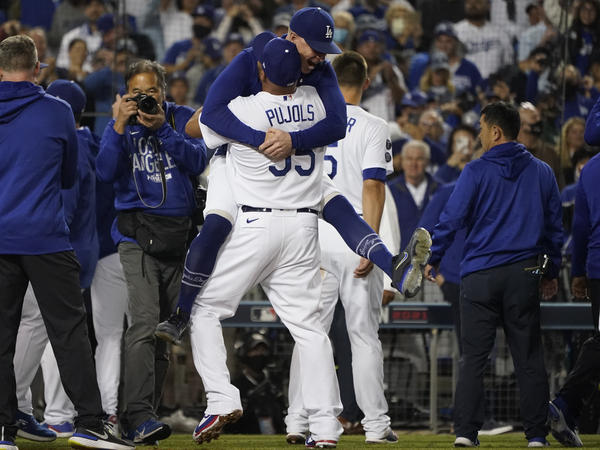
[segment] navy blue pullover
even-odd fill
[[[590,145],[595,146],[600,146],[600,96],[599,96],[588,116],[585,129],[584,136],[585,141]]]
[[[73,114],[69,105],[65,102],[47,94],[41,87],[27,81],[19,82],[1,81],[0,89],[0,186],[0,254],[38,255],[70,250],[69,230],[65,217],[61,189],[73,186],[77,176],[78,144]]]
[[[572,233],[573,237],[572,276],[586,276],[595,279],[600,279],[600,190],[597,183],[600,176],[600,155],[595,155],[583,168],[577,187]]]
[[[454,233],[466,226],[467,232],[461,265],[461,277],[477,271],[512,263],[544,253],[549,255],[552,263],[548,275],[551,279],[556,276],[561,260],[561,248],[563,239],[560,195],[552,170],[547,164],[532,156],[523,145],[511,141],[493,147],[479,159],[468,163],[463,170],[434,230],[432,252],[429,264],[437,264],[453,241]]]
[[[194,112],[191,108],[167,102],[162,104],[167,120],[159,129],[154,132],[141,125],[126,126],[125,134],[121,135],[114,130],[114,120],[110,121],[102,136],[99,153],[96,162],[97,177],[103,182],[114,183],[115,191],[115,210],[129,210],[133,209],[150,210],[153,214],[169,216],[190,216],[195,206],[194,194],[190,176],[200,174],[206,166],[206,151],[202,140],[189,138],[185,133],[185,125]],[[154,209],[147,207],[158,205],[162,198],[162,189],[160,173],[156,160],[158,154],[162,160],[165,168],[167,191],[166,202],[160,208]],[[172,115],[175,125],[175,130],[168,122]],[[137,190],[147,205],[143,203],[138,194]]]
[[[252,129],[240,121],[228,108],[229,102],[236,97],[256,94],[262,90],[261,84],[258,77],[257,60],[256,54],[252,48],[247,48],[237,55],[212,84],[205,101],[200,121],[216,132],[224,136],[254,147],[258,147],[264,142],[265,132]],[[309,85],[315,87],[322,101],[326,111],[326,118],[306,130],[291,132],[292,148],[297,149],[308,149],[327,145],[344,138],[347,124],[346,107],[344,99],[339,89],[335,73],[329,62],[325,61],[317,66],[309,75],[302,75],[298,85]]]

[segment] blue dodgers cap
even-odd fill
[[[86,103],[86,95],[79,85],[73,81],[64,79],[57,79],[50,84],[46,90],[47,93],[68,102],[74,114],[79,114],[84,110]]]
[[[296,47],[292,42],[281,38],[276,38],[271,40],[264,46],[261,63],[266,76],[270,81],[279,86],[293,86],[301,76],[301,59]]]
[[[373,42],[384,43],[384,39],[382,34],[378,31],[374,30],[367,30],[362,33],[358,39],[357,45],[359,45],[365,42]]]
[[[262,53],[265,45],[271,40],[277,37],[273,32],[269,31],[265,31],[255,36],[248,46],[252,48],[257,60],[260,61],[262,60]]]
[[[444,35],[449,36],[457,40],[458,40],[458,37],[455,31],[453,23],[445,21],[446,22],[439,22],[434,29],[434,36],[437,37],[441,35]]]
[[[208,56],[215,61],[220,60],[222,56],[222,52],[221,45],[218,39],[210,37],[206,37],[202,42],[204,47],[204,53]]]
[[[328,54],[338,54],[342,52],[333,41],[334,23],[332,18],[324,9],[317,7],[309,7],[298,10],[293,16],[290,22],[289,29],[304,39],[311,48],[317,52]]]
[[[191,15],[194,17],[203,16],[208,18],[213,22],[214,22],[215,16],[215,11],[213,7],[209,5],[203,4],[200,5],[196,7],[196,8]]]

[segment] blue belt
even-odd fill
[[[241,208],[243,212],[272,212],[274,208],[260,208],[244,205],[243,204]],[[310,213],[318,215],[318,211],[314,209],[308,208],[300,208],[295,210],[296,212],[301,213]]]

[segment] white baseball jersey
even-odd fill
[[[473,25],[465,19],[459,22],[454,27],[460,41],[465,45],[467,52],[465,56],[475,64],[479,70],[483,78],[487,78],[503,66],[509,64],[513,64],[513,49],[511,44],[510,37],[507,32],[493,24],[486,22],[481,28]]]
[[[347,198],[357,212],[362,214],[362,183],[358,180],[373,179],[385,181],[387,175],[393,172],[390,131],[387,123],[382,119],[355,105],[347,105],[347,126],[345,138],[327,147],[324,166],[325,172],[331,179],[340,192]]]
[[[280,162],[274,163],[254,149],[220,136],[200,122],[203,137],[208,147],[215,148],[225,143],[230,143],[227,159],[228,176],[236,204],[280,209],[317,208],[321,202],[322,196],[321,180],[323,169],[323,157],[325,153],[325,147],[303,150],[297,149],[293,155]],[[273,95],[263,91],[253,96],[236,98],[229,103],[228,107],[242,122],[252,128],[265,131],[271,127],[290,132],[302,130],[310,127],[325,117],[325,109],[315,88],[308,86],[301,86],[291,95]]]

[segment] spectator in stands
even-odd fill
[[[575,10],[573,22],[567,34],[569,50],[570,61],[579,71],[582,75],[587,73],[590,66],[592,51],[600,45],[600,4],[595,0],[582,0],[577,6]]]
[[[480,85],[482,80],[481,75],[475,64],[464,57],[462,47],[454,28],[453,24],[449,22],[442,22],[437,25],[434,30],[435,38],[433,44],[433,52],[439,51],[447,54],[451,77],[451,82],[458,94],[468,91],[475,95],[476,87]],[[409,79],[409,86],[412,90],[416,86],[430,61],[430,55],[427,53],[422,53],[415,56],[411,63]]]
[[[288,32],[289,26],[291,19],[292,15],[290,13],[282,12],[275,15],[272,22],[271,29],[276,36],[280,37]],[[334,32],[334,40],[335,38],[335,34],[337,30],[337,23]]]
[[[466,48],[466,57],[475,63],[483,78],[487,78],[501,67],[513,63],[513,49],[509,35],[502,29],[490,23],[487,19],[489,11],[489,0],[465,0],[465,19],[455,24],[455,31],[459,39]]]
[[[230,34],[236,33],[240,34],[245,42],[249,42],[257,35],[264,31],[264,27],[256,16],[251,2],[232,2],[229,5],[224,16],[221,20],[215,32],[215,37],[224,43]]]
[[[597,243],[600,238],[600,191],[597,187],[597,181],[600,176],[600,156],[596,155],[583,168],[576,192],[575,211],[573,223],[572,290],[576,298],[590,298],[592,305],[592,318],[594,326],[594,335],[586,341],[574,367],[559,393],[549,405],[550,424],[553,436],[563,445],[573,447],[583,445],[577,433],[577,425],[584,403],[597,389],[600,372],[600,329],[599,322],[600,300],[600,257]],[[600,101],[597,101],[589,117],[585,131],[586,141],[592,145],[600,145]]]
[[[99,68],[87,76],[83,83],[88,96],[92,97],[95,104],[95,110],[97,115],[94,121],[94,132],[100,136],[103,132],[105,127],[112,117],[112,106],[115,99],[115,95],[125,89],[125,83],[124,76],[127,66],[133,57],[133,55],[128,48],[118,48],[113,57],[110,57],[107,61],[103,61]]]
[[[192,31],[193,19],[192,15],[200,3],[200,0],[183,0],[179,1],[173,0],[166,0],[160,2],[160,21],[163,32],[163,40],[165,49],[169,49],[176,42],[192,38]]]
[[[135,17],[129,14],[124,17],[121,15],[116,16],[110,13],[102,15],[98,20],[97,25],[102,34],[102,46],[113,51],[118,47],[122,47],[127,46],[138,58],[154,60],[156,57],[153,41],[145,34],[139,32]]]
[[[203,40],[211,34],[215,22],[214,9],[208,5],[199,5],[194,11],[192,15],[193,19],[193,34],[191,38],[175,42],[172,46],[168,48],[163,63],[168,75],[174,72],[184,72],[191,68],[193,65],[201,62],[203,50]]]
[[[401,163],[403,173],[387,183],[389,187],[395,202],[400,226],[401,243],[400,248],[405,248],[422,215],[424,209],[432,196],[438,188],[438,184],[425,170],[429,163],[430,157],[430,148],[425,142],[417,140],[409,140],[402,148],[401,154],[402,158]]]
[[[557,68],[555,76],[556,80],[564,80],[565,85],[564,90],[564,107],[563,114],[560,119],[565,121],[572,117],[581,117],[586,118],[595,101],[595,97],[587,97],[583,91],[582,78],[580,72],[574,65],[569,64],[565,67],[563,75],[561,68]],[[557,93],[562,96],[562,85]]]
[[[473,157],[475,146],[475,141],[477,137],[477,132],[473,127],[466,125],[460,125],[453,129],[448,141],[448,160],[434,173],[434,179],[441,184],[450,183],[457,180],[461,172],[465,166]]]
[[[535,48],[541,46],[545,46],[554,40],[557,36],[556,30],[546,16],[543,5],[534,3],[529,3],[526,8],[526,12],[528,16],[529,26],[523,31],[519,37],[518,54],[518,61],[521,62],[527,59]]]
[[[167,101],[171,101],[178,105],[187,105],[187,101],[189,89],[189,83],[187,79],[183,73],[175,73],[168,79],[167,90]]]
[[[532,103],[522,103],[519,107],[519,111],[521,123],[521,127],[517,137],[517,141],[525,146],[529,152],[539,159],[545,162],[551,167],[560,190],[565,184],[563,174],[561,170],[559,156],[552,146],[544,142],[541,138],[543,129],[542,128],[541,116],[537,108]]]
[[[369,30],[362,33],[358,40],[357,47],[357,51],[366,59],[368,66],[368,73],[370,80],[370,85],[364,93],[361,106],[371,113],[389,122],[395,119],[395,105],[400,103],[406,90],[403,76],[399,68],[395,64],[384,58],[385,45],[383,36],[379,31]]]
[[[455,89],[451,81],[450,68],[447,55],[442,52],[437,51],[432,53],[428,67],[420,80],[420,90],[426,94],[429,100],[435,102],[436,105],[439,105],[450,102],[454,99]]]
[[[217,39],[210,37],[203,39],[199,60],[186,72],[186,77],[190,85],[190,89],[188,99],[188,104],[191,105],[194,101],[194,97],[198,86],[202,78],[207,71],[216,67],[222,62],[222,50],[220,42]]]
[[[86,0],[86,5],[84,11],[86,22],[79,26],[70,30],[63,35],[57,57],[56,68],[62,68],[69,69],[69,50],[71,42],[77,38],[84,40],[87,46],[88,57],[84,64],[83,70],[91,73],[91,56],[95,51],[99,49],[102,43],[102,36],[97,27],[97,21],[105,12],[105,6],[103,0]]]
[[[48,50],[46,33],[44,29],[40,27],[34,27],[27,34],[32,38],[36,46],[39,61],[48,65],[40,74],[37,81],[42,87],[46,87],[57,78],[56,71],[56,58],[52,56]]]
[[[57,5],[53,15],[51,28],[48,34],[48,45],[55,51],[59,48],[63,36],[69,31],[85,23],[87,19],[84,12],[85,8],[86,0],[63,0]]]
[[[86,41],[80,38],[75,38],[68,44],[68,63],[67,67],[57,67],[56,72],[59,78],[66,79],[82,83],[85,78],[89,73],[84,66],[91,67],[85,64],[88,57],[88,51]]]
[[[233,59],[236,55],[242,51],[244,47],[244,42],[241,35],[233,32],[224,43],[222,51],[223,58],[222,63],[215,67],[206,71],[200,81],[193,101],[199,105],[203,104],[209,89],[212,84],[217,77]]]
[[[385,14],[385,18],[387,26],[387,32],[388,36],[387,47],[394,53],[403,59],[409,59],[420,46],[423,33],[420,14],[407,2],[392,2]]]
[[[585,121],[582,117],[573,117],[565,122],[561,130],[561,137],[559,143],[558,153],[560,160],[560,166],[563,172],[562,175],[566,185],[574,183],[573,165],[572,158],[577,150],[583,148],[585,143],[584,139]]]
[[[342,51],[351,49],[356,29],[356,27],[353,16],[347,11],[333,12],[332,17],[334,21],[334,34],[333,39],[334,41]]]
[[[541,281],[544,298],[549,298],[557,292],[556,278],[561,261],[562,233],[559,192],[552,172],[547,165],[534,158],[522,145],[515,142],[520,128],[519,113],[515,107],[503,102],[495,102],[482,109],[479,135],[485,154],[464,168],[434,230],[432,252],[429,265],[425,269],[426,276],[433,281],[432,268],[438,268],[440,260],[451,244],[457,231],[466,226],[466,239],[461,265],[460,313],[462,346],[463,350],[456,393],[455,428],[455,446],[471,447],[479,444],[477,437],[484,420],[484,369],[494,344],[498,323],[502,324],[510,346],[520,390],[520,406],[529,447],[547,446],[547,405],[549,390],[542,349],[540,323],[540,272],[534,273],[540,266],[540,254],[547,253],[551,259],[550,266]]]
[[[445,149],[446,145],[444,123],[440,114],[434,109],[428,109],[420,115],[418,122],[418,127],[421,133],[419,138],[429,145],[430,149],[430,164],[427,171],[434,174],[438,167],[444,164],[447,158]]]

